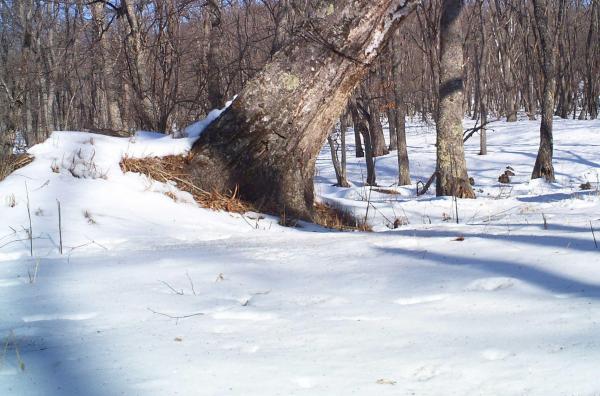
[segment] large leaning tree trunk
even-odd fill
[[[193,146],[191,172],[195,183],[202,189],[225,193],[238,189],[240,197],[256,205],[260,210],[284,214],[288,217],[312,219],[314,195],[313,178],[316,158],[337,118],[343,110],[350,96],[378,54],[378,50],[397,26],[418,4],[420,0],[316,0],[311,18],[302,24],[288,44],[282,48],[256,77],[249,81],[229,108],[207,128]]]
[[[560,31],[559,25],[562,23],[562,15],[564,11],[564,0],[560,0],[556,29],[553,35],[550,31],[549,20],[548,14],[549,10],[546,0],[534,0],[534,16],[539,37],[542,60],[543,87],[542,106],[542,116],[540,128],[540,144],[531,179],[543,178],[551,182],[555,181],[555,176],[552,162],[553,154],[553,125],[554,105],[556,86],[556,68],[557,52],[556,47],[557,37]]]
[[[443,0],[442,7],[440,38],[440,82],[439,95],[440,99],[437,123],[437,175],[436,192],[437,196],[454,196],[462,198],[476,198],[469,182],[464,154],[462,118],[463,120],[463,70],[462,33],[460,21],[461,12],[463,5],[462,0]]]

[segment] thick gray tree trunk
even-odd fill
[[[534,0],[534,15],[539,36],[542,58],[542,70],[544,78],[542,101],[542,116],[540,128],[540,144],[534,168],[532,174],[532,179],[543,178],[550,182],[555,180],[554,170],[552,162],[553,154],[553,125],[554,105],[556,86],[556,58],[557,52],[555,44],[560,29],[557,25],[554,35],[550,32],[547,0]],[[560,0],[559,15],[557,20],[559,25],[561,22],[564,4],[564,0]]]
[[[378,54],[378,50],[398,24],[414,9],[419,0],[346,0],[333,2],[319,0],[312,17],[299,30],[299,34],[275,56],[257,76],[248,82],[231,106],[214,122],[205,131],[194,145],[191,169],[195,182],[200,188],[226,193],[238,188],[241,197],[265,211],[283,213],[288,217],[311,218],[313,213],[314,190],[313,179],[316,158],[329,132],[345,106],[349,97]]]
[[[462,6],[462,0],[443,0],[442,5],[441,25],[440,34],[441,39],[440,56],[440,99],[437,123],[437,179],[436,190],[437,196],[454,196],[464,198],[476,198],[469,182],[464,154],[462,121],[463,117],[463,72],[462,33],[460,21]]]

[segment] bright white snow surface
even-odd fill
[[[477,135],[467,143],[467,160],[479,199],[458,201],[459,224],[455,224],[453,200],[429,195],[415,198],[415,187],[393,187],[397,167],[395,153],[377,160],[378,184],[401,194],[391,195],[369,190],[361,185],[366,173],[362,160],[349,153],[350,189],[330,187],[335,179],[326,149],[319,158],[316,187],[321,200],[337,202],[364,216],[370,198],[369,220],[377,233],[333,232],[309,225],[295,229],[279,227],[275,218],[212,212],[198,207],[186,193],[136,174],[123,174],[117,164],[122,156],[179,154],[190,148],[190,141],[145,133],[129,139],[70,132],[55,132],[48,141],[29,150],[37,159],[0,183],[0,395],[564,395],[596,395],[600,393],[600,257],[590,229],[590,221],[600,242],[600,194],[596,191],[600,166],[600,121],[555,121],[555,167],[559,182],[551,185],[529,179],[538,146],[538,122],[494,123],[489,132],[489,156],[478,156]],[[407,130],[413,181],[428,179],[434,168],[435,128],[412,122]],[[497,177],[509,164],[517,173],[508,187],[498,184]],[[34,258],[29,257],[26,184],[31,214]],[[61,201],[64,253],[59,255],[57,200]],[[409,223],[391,231],[388,225],[401,216]],[[580,192],[578,185],[590,180],[594,191]],[[163,193],[174,192],[177,202]]]

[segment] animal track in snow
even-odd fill
[[[413,372],[412,377],[416,380],[422,382],[428,381],[439,375],[441,372],[440,366],[432,365],[425,365],[418,368]]]
[[[237,328],[234,326],[223,325],[219,326],[215,326],[212,331],[213,334],[233,334],[237,332]]]
[[[485,360],[492,361],[502,360],[505,359],[511,355],[511,353],[510,352],[498,349],[485,349],[481,354],[481,355]]]
[[[389,320],[392,318],[385,316],[378,317],[376,316],[341,316],[339,317],[334,317],[330,318],[330,320],[337,321],[384,321]]]
[[[488,278],[484,278],[478,279],[472,282],[466,287],[465,291],[495,291],[505,289],[512,287],[515,283],[515,279],[506,277],[492,277]]]
[[[97,313],[91,312],[92,313],[69,314],[42,314],[26,316],[22,317],[22,320],[27,323],[31,322],[46,321],[60,320],[77,321],[91,319],[97,316]]]
[[[212,317],[215,319],[243,320],[246,321],[262,321],[275,319],[276,317],[275,315],[270,313],[252,312],[240,312],[225,311],[221,312],[213,313]]]
[[[16,279],[0,279],[0,287],[6,287],[17,286],[23,284],[23,283]]]
[[[401,305],[412,305],[428,303],[434,302],[441,301],[447,298],[449,296],[446,294],[436,294],[434,295],[419,296],[400,298],[395,300],[394,303]]]
[[[222,346],[222,348],[226,350],[235,350],[248,354],[253,354],[257,352],[260,348],[258,345],[251,345],[239,343],[229,343]]]
[[[297,377],[293,379],[292,378],[292,382],[301,388],[305,389],[309,389],[313,387],[314,387],[315,382],[312,378],[308,377]]]

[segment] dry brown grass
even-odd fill
[[[398,191],[392,189],[380,188],[373,188],[372,191],[373,191],[384,194],[393,195],[400,195],[402,194]]]
[[[5,156],[0,156],[0,181],[4,179],[13,172],[31,163],[35,158],[31,155],[27,154],[11,155]]]
[[[191,160],[191,155],[172,155],[164,157],[133,158],[127,157],[122,158],[120,165],[123,172],[130,172],[141,173],[154,180],[165,183],[173,182],[181,190],[190,193],[198,204],[206,208],[214,210],[221,210],[238,213],[243,213],[256,210],[250,205],[239,198],[236,190],[227,195],[216,192],[208,192],[194,185],[189,174],[186,170]],[[314,223],[331,229],[346,230],[371,231],[371,227],[362,220],[357,218],[347,210],[329,205],[318,203],[315,207]],[[166,195],[176,200],[174,195],[167,193]]]
[[[189,174],[186,170],[191,160],[191,155],[170,155],[172,156],[158,157],[134,158],[124,157],[119,164],[123,172],[130,172],[141,173],[154,180],[165,183],[174,182],[179,189],[190,193],[198,204],[206,208],[214,210],[221,210],[238,213],[243,213],[252,210],[251,206],[237,197],[237,190],[228,195],[226,195],[216,192],[208,192],[194,185]]]
[[[371,227],[363,220],[356,217],[346,209],[321,203],[315,203],[315,209],[314,222],[324,227],[339,230],[348,230],[369,232],[372,231]]]

